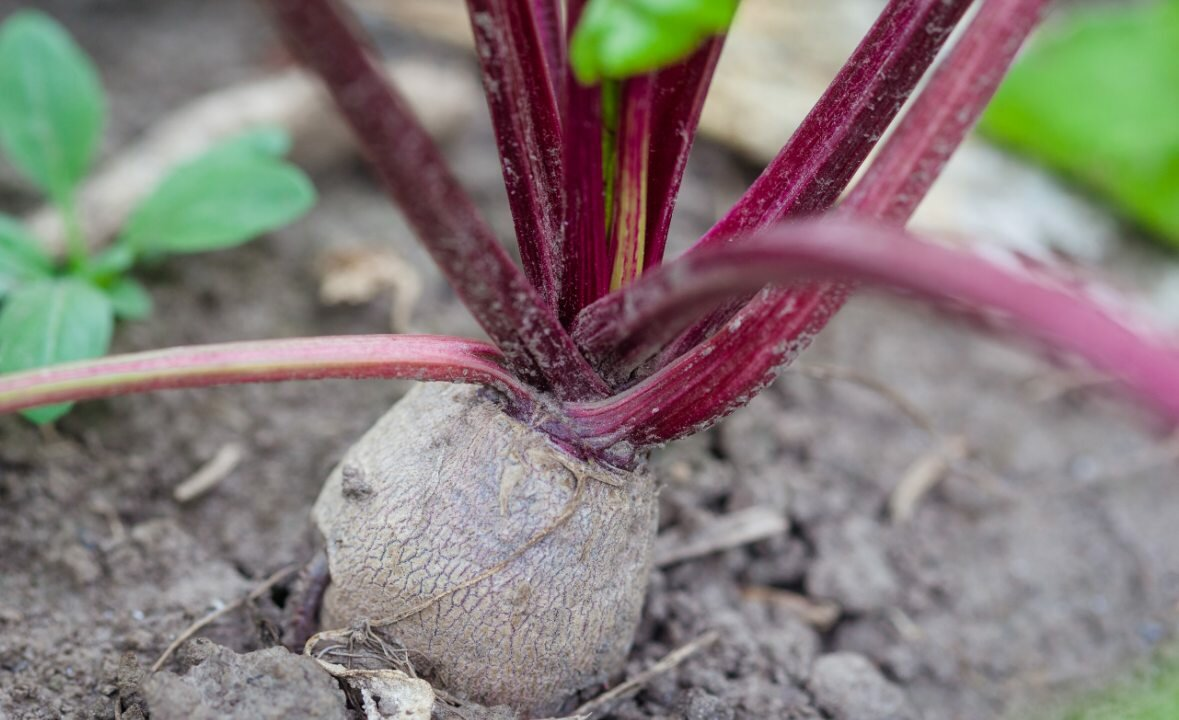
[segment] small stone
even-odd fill
[[[825,655],[815,663],[808,685],[817,705],[829,714],[832,720],[917,720],[918,716],[901,689],[888,681],[870,661],[858,654],[842,652]]]
[[[687,692],[680,704],[680,710],[685,720],[732,720],[735,715],[733,708],[720,698],[696,687]]]
[[[102,577],[103,573],[102,568],[91,552],[79,544],[73,544],[59,554],[59,561],[70,573],[76,584],[81,585],[89,585],[94,583]]]
[[[807,574],[807,589],[809,595],[834,600],[845,610],[855,613],[873,613],[895,605],[900,595],[900,585],[885,552],[886,543],[881,528],[871,520],[857,516],[835,526],[823,526],[817,539],[818,557]]]

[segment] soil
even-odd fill
[[[1043,362],[905,303],[866,296],[855,300],[803,358],[882,381],[922,410],[941,436],[964,435],[969,451],[901,522],[888,511],[895,485],[939,443],[884,398],[854,385],[788,371],[774,387],[712,430],[656,453],[651,462],[663,483],[661,527],[703,528],[714,515],[763,506],[789,519],[790,531],[746,546],[665,566],[654,574],[628,675],[713,629],[720,638],[611,709],[617,718],[978,719],[1015,716],[1108,677],[1162,647],[1179,628],[1179,560],[1172,523],[1179,506],[1173,458],[1148,417],[1090,390],[1068,390],[1070,378]],[[187,716],[230,717],[345,716],[343,692],[301,661],[273,648],[288,582],[207,627],[151,678],[145,670],[191,621],[239,599],[275,570],[307,560],[313,548],[308,511],[324,479],[349,445],[410,387],[407,383],[370,381],[280,385],[167,393],[84,404],[53,429],[40,431],[14,417],[0,418],[0,718]],[[425,288],[411,315],[415,330],[470,335],[478,332],[357,162],[315,177],[322,201],[306,221],[241,249],[163,262],[145,274],[158,308],[151,319],[119,328],[116,352],[247,338],[387,331],[389,296],[355,306],[326,307],[318,301],[316,267],[333,250],[392,252],[415,268]],[[53,0],[32,3],[59,17],[96,59],[113,100],[108,155],[183,99],[271,70],[282,58],[254,5],[233,0]],[[676,227],[681,242],[703,228],[753,174],[722,148],[705,145],[694,159]],[[505,238],[511,231],[489,129],[481,118],[446,147],[459,172]],[[172,490],[229,444],[241,449],[242,461],[206,495],[180,504]],[[28,210],[33,197],[5,173],[0,196],[8,213]],[[455,60],[446,50],[412,42],[403,46]]]

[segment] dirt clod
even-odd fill
[[[884,678],[876,667],[864,657],[853,653],[840,652],[824,656],[815,663],[809,683],[809,687],[815,698],[817,704],[835,720],[914,720],[918,717],[901,689]]]
[[[240,655],[227,648],[207,643],[205,657],[184,675],[162,672],[154,674],[143,683],[142,691],[148,703],[153,720],[277,720],[295,717],[308,717],[345,720],[349,718],[343,694],[332,677],[311,658],[292,654],[281,648],[271,648]]]
[[[812,595],[833,600],[845,609],[854,612],[870,612],[880,610],[894,603],[899,596],[900,586],[881,544],[879,528],[871,519],[856,516],[843,523],[824,526],[818,534],[818,556],[807,576],[807,589]]]

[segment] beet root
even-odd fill
[[[331,577],[322,608],[323,627],[348,627],[366,621],[385,637],[403,643],[416,670],[447,691],[487,705],[504,704],[530,714],[554,714],[579,691],[619,673],[632,641],[649,577],[657,511],[654,484],[647,471],[625,472],[600,463],[573,458],[536,430],[508,416],[473,388],[420,384],[355,445],[329,478],[313,512],[326,543]]]

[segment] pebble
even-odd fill
[[[878,669],[863,656],[853,653],[840,652],[823,656],[815,663],[809,683],[809,688],[817,705],[834,720],[918,720],[918,716],[910,704],[903,690],[885,679]]]

